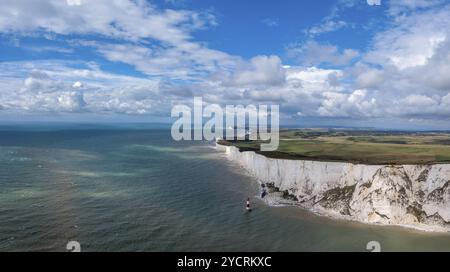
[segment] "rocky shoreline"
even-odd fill
[[[326,162],[278,159],[269,158],[251,151],[241,152],[236,147],[216,144],[216,149],[225,153],[228,158],[241,166],[259,181],[267,186],[269,195],[275,194],[279,199],[283,199],[282,204],[289,204],[301,207],[317,214],[334,218],[355,221],[370,224],[403,226],[424,231],[443,232],[450,232],[450,164],[420,165],[369,165],[335,162]]]

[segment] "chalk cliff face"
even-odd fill
[[[434,231],[450,231],[450,164],[426,165],[365,165],[348,163],[295,160],[272,159],[252,152],[240,152],[237,147],[217,145],[217,150],[225,152],[230,159],[236,162],[263,183],[273,187],[282,192],[296,204],[320,214],[368,223],[399,225]]]

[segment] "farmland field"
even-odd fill
[[[450,132],[401,132],[358,130],[314,129],[290,129],[280,131],[280,144],[278,150],[274,152],[259,152],[260,141],[222,141],[223,144],[234,145],[240,148],[241,151],[255,151],[269,157],[275,158],[294,159],[329,161],[342,161],[355,163],[376,164],[425,164],[450,163]]]

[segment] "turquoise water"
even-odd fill
[[[295,207],[269,207],[257,198],[259,184],[242,170],[215,151],[211,142],[173,142],[168,131],[163,129],[90,127],[53,127],[42,129],[8,126],[0,130],[0,251],[65,251],[67,242],[73,240],[78,241],[83,251],[366,251],[366,244],[371,240],[380,241],[382,250],[391,251],[403,250],[414,251],[450,251],[450,235],[425,233],[396,227],[372,226],[322,218]],[[254,210],[250,213],[245,212],[245,199],[251,197]]]

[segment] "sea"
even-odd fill
[[[169,127],[162,125],[124,124],[2,124],[0,128],[0,251],[69,251],[68,242],[75,242],[81,251],[91,252],[106,251],[170,252],[175,251],[215,252],[232,251],[369,251],[368,244],[378,243],[381,251],[450,251],[450,234],[440,233],[430,233],[398,227],[376,226],[321,217],[297,207],[287,206],[272,206],[260,199],[260,185],[256,180],[214,148],[214,143],[203,141],[189,141],[177,142],[172,140]],[[247,213],[245,206],[248,197],[253,211]]]

